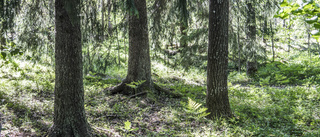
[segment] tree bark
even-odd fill
[[[148,30],[147,17],[146,0],[134,0],[134,3],[137,9],[139,14],[137,16],[132,13],[131,14],[129,18],[129,55],[128,70],[126,80],[130,82],[134,81],[145,80],[146,80],[143,85],[146,87],[151,87],[152,85],[151,74],[151,67],[150,54],[149,47]]]
[[[101,42],[104,42],[105,38],[105,33],[104,35],[105,30],[105,26],[104,17],[105,13],[104,15],[105,11],[105,7],[104,0],[101,0],[101,18],[102,22],[100,23],[102,23],[101,28]]]
[[[181,95],[169,92],[168,90],[162,89],[154,83],[151,78],[151,66],[149,46],[147,19],[146,0],[134,0],[134,6],[131,7],[136,7],[136,9],[128,10],[131,11],[138,10],[138,15],[135,14],[135,12],[131,12],[129,16],[129,46],[128,71],[125,80],[117,86],[105,89],[104,91],[110,91],[111,94],[121,93],[126,95],[130,95],[137,94],[136,92],[142,92],[149,91],[154,92],[156,91],[163,92],[168,95],[169,94],[175,97],[180,97]],[[126,85],[127,84],[133,82],[144,81],[142,80],[146,81],[143,84],[139,85],[137,89],[133,89]]]
[[[181,0],[179,1],[180,7],[179,5],[181,17],[180,22],[180,30],[181,34],[180,43],[180,47],[186,48],[188,46],[187,39],[187,35],[186,31],[188,27],[188,17],[187,4],[187,0]]]
[[[146,80],[141,86],[140,84],[138,91],[141,89],[154,90],[153,83],[151,77],[151,66],[149,46],[148,33],[147,19],[146,0],[134,0],[134,6],[131,7],[136,7],[136,9],[128,10],[131,11],[137,10],[139,14],[135,14],[135,12],[131,12],[129,16],[129,47],[128,70],[127,75],[124,81],[119,85],[110,89],[112,94],[119,93],[130,95],[135,94],[135,90],[125,85],[132,82],[137,82],[142,80]]]
[[[208,56],[207,79],[207,88],[206,103],[209,113],[208,118],[212,119],[216,118],[225,117],[231,117],[231,111],[228,97],[227,78],[228,54],[228,31],[229,9],[229,0],[210,0],[209,17],[209,35]]]
[[[239,57],[238,62],[238,71],[240,74],[241,70],[241,52],[240,37],[240,17],[237,17],[238,24],[237,25],[237,37],[238,51],[238,59]]]
[[[257,71],[257,70],[256,51],[252,48],[255,48],[253,47],[256,41],[256,24],[255,13],[255,9],[253,5],[251,0],[247,0],[246,3],[248,12],[247,10],[247,15],[248,13],[247,22],[247,26],[248,30],[247,35],[249,39],[250,43],[249,41],[248,47],[250,51],[250,58],[247,59],[247,70],[246,72],[249,77],[254,76]]]
[[[272,49],[272,61],[273,63],[275,59],[275,55],[274,44],[274,34],[273,29],[272,25],[273,27],[271,20],[270,23],[271,35]]]
[[[81,42],[80,19],[79,15],[80,9],[80,0],[71,0],[67,1],[61,0],[56,0],[55,3],[56,12],[55,17],[56,34],[55,45],[55,72],[56,76],[55,81],[55,88],[54,93],[55,97],[54,102],[54,123],[49,134],[50,137],[73,137],[71,136],[80,137],[86,137],[91,136],[90,132],[90,128],[87,122],[85,114],[84,103],[84,96],[82,64],[82,49]]]

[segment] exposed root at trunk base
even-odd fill
[[[171,92],[171,91],[164,88],[162,88],[158,85],[154,83],[153,84],[154,88],[160,93],[164,93],[166,95],[170,96],[174,98],[178,98],[182,97],[182,94],[178,93]]]
[[[142,90],[141,89],[145,88],[143,87],[139,87],[136,91],[125,84],[130,83],[125,80],[124,81],[116,86],[107,88],[103,90],[104,93],[111,94],[111,95],[118,94],[131,95],[130,98],[135,98],[133,97],[141,96],[147,94],[147,92]],[[179,98],[183,96],[179,93],[175,93],[167,89],[161,87],[154,83],[153,83],[151,88],[159,92],[156,92],[160,94],[163,93],[165,95],[170,96],[168,97]]]
[[[94,133],[93,135],[92,129],[89,125],[87,128],[89,129],[83,130],[82,129],[80,133],[78,129],[78,131],[74,131],[74,129],[70,129],[66,130],[67,129],[61,129],[57,128],[55,124],[53,124],[48,130],[48,132],[42,137],[53,137],[70,136],[75,136],[88,137],[92,137],[96,135]]]

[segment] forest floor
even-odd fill
[[[102,75],[94,74],[87,75],[84,80],[85,96],[85,107],[88,120],[96,136],[213,136],[320,136],[320,86],[316,84],[312,85],[296,86],[279,86],[282,88],[274,87],[267,85],[259,86],[255,84],[250,84],[250,79],[246,78],[240,78],[242,82],[238,80],[229,80],[229,95],[230,103],[234,117],[227,120],[223,119],[211,120],[206,119],[201,108],[205,107],[206,81],[205,71],[195,70],[191,72],[181,72],[170,69],[161,64],[153,63],[153,78],[156,83],[174,92],[182,93],[183,97],[179,98],[174,98],[163,94],[159,95],[149,94],[145,97],[130,98],[121,94],[109,95],[104,93],[102,89],[118,84],[125,75],[126,68],[109,67],[107,73]],[[43,136],[53,123],[53,110],[54,70],[52,66],[39,64],[26,61],[16,61],[16,64],[12,63],[6,64],[0,61],[0,104],[1,122],[2,126],[1,135],[10,137],[21,136]],[[192,109],[192,105],[196,102],[203,105]],[[245,83],[244,87],[236,83]]]

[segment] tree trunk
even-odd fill
[[[247,0],[246,2],[247,6],[247,15],[248,13],[247,22],[247,26],[248,30],[247,35],[250,41],[248,45],[249,51],[252,52],[248,54],[251,55],[248,57],[251,57],[247,59],[247,70],[246,72],[249,77],[254,76],[257,70],[256,52],[253,48],[254,45],[256,41],[256,24],[255,13],[255,9],[252,4],[251,0]]]
[[[290,42],[291,44],[290,34],[291,24],[290,26],[291,19],[289,16],[289,23],[287,24],[289,24],[287,29],[288,31],[288,56],[290,53],[290,45],[291,47]]]
[[[151,68],[150,53],[149,49],[148,28],[147,17],[146,0],[134,0],[134,3],[138,11],[139,15],[137,16],[132,13],[131,14],[129,18],[129,54],[128,71],[127,75],[126,80],[131,82],[133,81],[146,80],[146,81],[143,86],[150,87],[152,86],[151,73]]]
[[[180,41],[180,45],[181,47],[186,48],[188,46],[187,39],[187,35],[186,31],[188,27],[188,17],[187,4],[187,0],[180,0],[179,2],[179,6],[181,15],[179,16],[181,16],[180,23],[180,30],[182,38],[181,36]]]
[[[275,55],[274,44],[274,34],[273,29],[272,25],[273,27],[271,20],[270,23],[271,34],[272,46],[272,61],[273,63],[275,59]]]
[[[237,17],[238,22],[237,29],[237,36],[238,50],[238,71],[240,74],[241,70],[241,52],[240,37],[240,17]]]
[[[80,0],[71,0],[67,1],[61,0],[56,0],[55,3],[56,12],[55,17],[56,34],[55,43],[55,72],[56,76],[55,81],[55,88],[54,93],[55,97],[54,102],[54,123],[49,134],[50,137],[73,137],[71,136],[80,137],[84,137],[91,136],[90,132],[90,128],[86,120],[84,105],[84,91],[83,87],[82,56],[81,37],[80,24],[80,17],[78,16],[80,11]]]
[[[231,111],[228,96],[227,80],[228,52],[228,30],[229,8],[229,0],[220,1],[222,0],[210,0],[209,19],[209,36],[208,55],[207,78],[207,88],[206,103],[209,113],[208,118],[212,119],[216,118],[225,117],[231,117]]]
[[[104,42],[105,38],[105,33],[104,35],[105,30],[105,26],[104,17],[105,9],[104,0],[101,0],[101,18],[102,22],[100,23],[102,23],[101,30],[102,28],[101,33],[101,42]]]
[[[188,43],[187,43],[186,39],[187,35],[186,31],[187,27],[185,24],[186,23],[181,23],[180,25],[180,29],[182,37],[180,39],[180,46],[184,48],[186,48]]]
[[[138,12],[138,16],[133,12],[129,14],[129,47],[128,70],[127,75],[125,79],[122,83],[117,86],[105,89],[105,91],[109,91],[113,94],[120,93],[127,95],[137,94],[142,95],[141,92],[150,91],[154,92],[155,91],[163,92],[168,95],[169,94],[175,97],[181,97],[181,94],[171,93],[171,92],[161,88],[155,84],[153,82],[151,78],[151,66],[149,46],[148,31],[147,21],[147,17],[146,0],[134,0],[134,6],[130,7],[135,7]],[[139,81],[145,81],[143,84],[139,85],[137,89],[133,89],[126,85],[127,84],[133,82],[137,82]],[[129,11],[134,11],[134,9]]]
[[[307,31],[308,33],[308,40],[307,45],[308,43],[308,54],[311,61],[311,51],[310,47],[311,49],[310,44],[310,33],[309,26]]]
[[[138,12],[138,15],[134,14],[134,12],[130,13],[129,20],[129,48],[128,69],[127,76],[125,80],[121,84],[114,88],[110,89],[112,94],[121,92],[128,95],[136,92],[127,86],[126,85],[127,83],[136,82],[143,80],[146,81],[139,87],[138,91],[141,89],[153,90],[153,83],[151,77],[151,66],[149,46],[148,33],[147,19],[146,0],[134,0],[135,7]]]

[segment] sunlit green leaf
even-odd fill
[[[286,1],[288,0],[283,0],[280,4],[281,7],[284,7],[289,5],[290,4]]]
[[[1,52],[1,54],[0,54],[2,58],[2,59],[6,59],[7,55],[7,53],[5,52]]]
[[[305,21],[310,24],[311,24],[318,21],[318,16],[315,16],[309,19],[306,19]]]
[[[318,29],[320,29],[320,22],[319,24],[318,22],[314,24],[314,27]]]
[[[127,120],[124,124],[124,127],[126,130],[130,130],[131,128],[131,122]]]
[[[299,14],[300,14],[304,11],[300,8],[293,8],[292,13],[292,14],[296,15]]]

